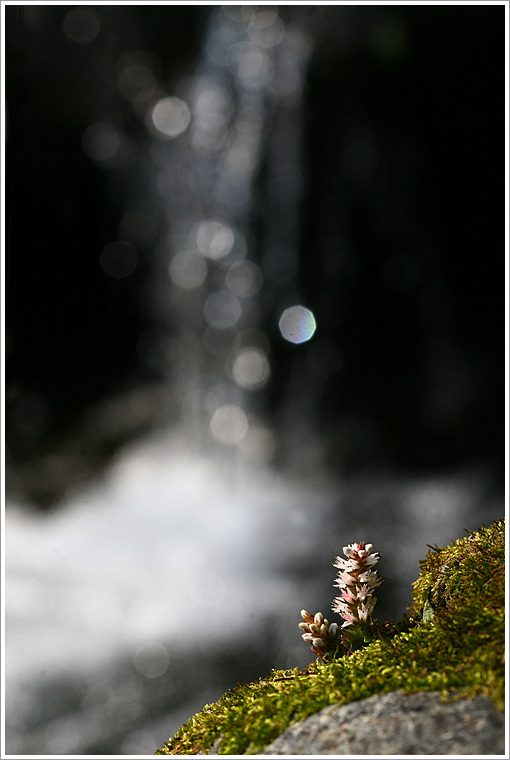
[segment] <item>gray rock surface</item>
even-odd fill
[[[380,755],[505,755],[505,726],[504,717],[488,698],[482,696],[445,703],[441,702],[439,692],[423,692],[411,694],[399,691],[372,697],[342,706],[333,705],[320,711],[301,722],[292,725],[260,754],[271,755]]]

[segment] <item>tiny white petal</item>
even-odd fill
[[[356,584],[357,580],[354,576],[347,572],[340,572],[334,582],[337,587],[341,588],[345,585],[346,586],[351,586]]]
[[[376,571],[370,570],[366,570],[365,572],[360,574],[359,577],[360,582],[369,584],[373,588],[379,586],[383,581],[378,576]]]
[[[367,584],[363,584],[357,591],[357,599],[358,601],[362,601],[369,597],[372,591],[372,588]]]
[[[349,607],[340,597],[336,597],[334,601],[334,605],[333,610],[343,616],[349,612]]]
[[[332,605],[332,610],[337,613],[342,614],[342,611],[340,607],[341,601],[339,598],[335,598]]]

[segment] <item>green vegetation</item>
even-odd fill
[[[413,603],[401,622],[394,625],[372,623],[375,639],[365,648],[330,662],[315,662],[303,670],[275,671],[257,683],[246,684],[228,692],[215,704],[208,705],[185,725],[155,754],[194,754],[201,749],[205,751],[220,737],[219,754],[254,754],[276,738],[291,724],[329,705],[346,703],[380,693],[402,689],[408,692],[431,690],[440,691],[445,699],[486,694],[502,711],[504,698],[505,522],[501,520],[443,548],[433,547],[420,563],[420,574],[413,586]]]

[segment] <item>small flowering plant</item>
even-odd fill
[[[339,570],[334,585],[340,589],[340,595],[335,598],[331,609],[342,617],[343,622],[339,629],[337,622],[330,624],[319,611],[313,616],[305,610],[300,611],[303,621],[298,625],[304,632],[301,637],[311,644],[312,651],[321,659],[332,659],[338,652],[341,645],[349,652],[362,647],[371,641],[370,621],[376,602],[374,590],[383,583],[373,568],[380,559],[380,553],[372,551],[373,544],[363,542],[350,544],[342,549],[346,559],[336,556],[333,566]]]
[[[299,627],[305,632],[302,635],[303,640],[310,643],[313,652],[321,659],[327,659],[328,653],[336,652],[338,645],[338,624],[335,623],[329,624],[328,620],[323,618],[322,612],[315,613],[315,617],[305,610],[301,610],[301,615],[304,621],[299,623]]]

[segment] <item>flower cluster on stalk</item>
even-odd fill
[[[329,624],[328,620],[324,618],[321,612],[316,613],[314,616],[304,609],[300,611],[304,622],[299,623],[299,627],[305,632],[302,635],[303,640],[311,644],[312,651],[322,659],[327,659],[328,653],[336,651],[338,644],[338,624],[334,623]]]
[[[364,542],[351,544],[343,548],[344,555],[347,559],[337,556],[333,564],[339,571],[333,584],[340,589],[341,595],[335,598],[332,607],[333,611],[338,613],[343,619],[342,630],[351,627],[349,631],[344,632],[343,641],[349,648],[355,643],[365,643],[369,640],[368,625],[377,600],[374,594],[374,589],[381,585],[382,580],[372,568],[380,559],[380,554],[372,551],[374,545]]]
[[[302,638],[311,644],[313,653],[324,660],[337,653],[340,642],[349,652],[366,644],[371,640],[370,621],[376,602],[374,590],[383,583],[373,568],[380,558],[380,553],[372,551],[373,544],[363,542],[350,544],[342,549],[346,558],[336,556],[333,566],[339,570],[334,583],[342,593],[334,599],[332,610],[339,614],[343,620],[340,630],[336,623],[329,624],[320,612],[313,616],[305,610],[300,611],[304,621],[298,625],[304,632]]]

